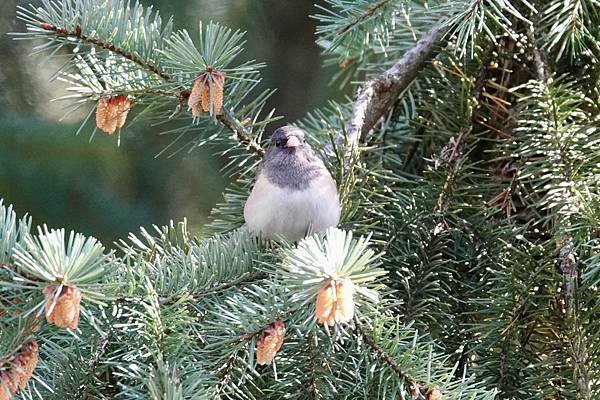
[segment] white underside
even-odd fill
[[[323,231],[330,227],[338,224],[340,216],[340,210],[337,190],[331,177],[325,176],[312,183],[308,188],[301,190],[295,190],[279,187],[270,183],[265,177],[261,176],[257,179],[255,186],[246,203],[244,210],[245,221],[250,231],[267,239],[285,238],[289,241],[296,241],[311,233]]]

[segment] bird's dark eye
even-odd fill
[[[303,143],[306,143],[306,139],[305,140],[304,138]]]
[[[277,147],[281,147],[282,143],[282,141],[280,140],[276,140],[276,141],[275,143]]]

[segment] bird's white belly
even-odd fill
[[[339,202],[336,188],[331,179],[318,179],[307,188],[300,190],[296,190],[289,188],[282,188],[269,182],[266,178],[262,177],[257,182],[245,206],[244,215],[249,230],[265,238],[270,239],[284,238],[290,241],[296,241],[304,237],[307,233],[320,232],[330,227],[338,224],[340,216]]]

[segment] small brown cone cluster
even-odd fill
[[[426,395],[426,400],[441,400],[443,399],[441,390],[439,388],[435,387],[430,389],[429,389]]]
[[[211,112],[211,103],[214,116],[215,115],[220,115],[222,110],[223,102],[223,91],[225,75],[221,72],[213,70],[209,68],[206,72],[198,76],[194,83],[188,99],[188,104],[194,117],[198,116],[203,112]],[[211,101],[211,94],[212,96],[212,104]]]
[[[281,347],[284,341],[285,330],[285,326],[284,322],[280,320],[277,320],[263,327],[257,341],[256,350],[257,363],[260,365],[265,365],[270,364]]]
[[[46,320],[50,323],[62,328],[76,329],[79,321],[81,294],[78,288],[74,286],[62,285],[49,285],[44,289],[45,301],[45,308]],[[56,295],[57,288],[62,288],[60,294]]]
[[[129,111],[131,107],[131,100],[125,95],[114,95],[110,96],[103,96],[98,102],[96,110],[96,124],[100,129],[109,134],[113,134],[118,129],[124,126]]]
[[[24,389],[32,376],[38,362],[39,352],[38,345],[35,340],[30,340],[21,347],[19,351],[15,354],[7,367],[2,369],[0,373],[0,400],[9,400],[20,389]]]
[[[342,280],[330,280],[329,283],[318,292],[316,302],[316,312],[317,321],[322,324],[326,324],[332,326],[336,323],[344,323],[350,321],[354,315],[354,303],[353,298],[355,290],[353,282],[347,277]]]

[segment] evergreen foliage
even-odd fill
[[[330,62],[339,65],[334,84],[361,88],[400,59],[431,29],[442,26],[437,55],[421,65],[417,76],[364,137],[354,141],[346,125],[359,101],[351,100],[311,112],[296,124],[307,131],[311,144],[322,155],[337,182],[343,208],[340,226],[293,243],[260,241],[243,228],[243,206],[276,114],[263,108],[271,91],[258,92],[261,62],[241,61],[244,34],[211,22],[201,24],[199,39],[174,29],[149,8],[121,0],[46,0],[17,12],[29,29],[16,37],[43,41],[36,49],[66,60],[57,77],[71,83],[72,94],[62,98],[73,107],[91,107],[80,131],[86,130],[98,100],[120,94],[133,100],[129,123],[161,123],[174,139],[170,150],[216,144],[230,161],[225,171],[237,180],[214,212],[208,235],[193,238],[183,222],[128,236],[109,251],[95,239],[44,227],[30,232],[31,222],[0,202],[0,381],[7,394],[20,350],[33,338],[40,344],[39,360],[32,379],[15,396],[22,399],[177,399],[432,398],[436,387],[445,399],[592,399],[600,397],[599,310],[600,135],[599,8],[597,0],[557,0],[537,3],[524,0],[413,0],[327,0],[314,17],[320,22],[316,39]],[[353,284],[353,318],[345,323],[318,324],[315,311],[318,295],[339,280]],[[223,73],[223,114],[212,107],[194,119],[186,106],[196,79],[213,78]],[[43,321],[60,306],[63,286],[81,290],[81,317],[77,329],[67,330]],[[271,365],[258,365],[256,352],[274,320],[285,323],[285,340]],[[59,286],[51,301],[43,296],[49,286]],[[211,86],[208,98],[213,105],[219,89]]]

